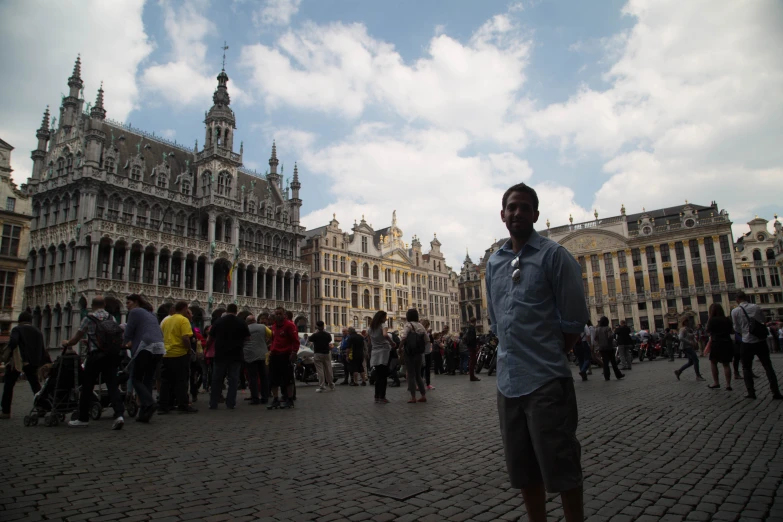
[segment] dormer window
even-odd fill
[[[364,237],[364,235],[361,239],[361,243],[362,253],[367,253],[368,251],[368,244],[367,237]]]
[[[156,177],[156,185],[161,188],[167,188],[168,183],[168,179],[166,175],[163,173],[159,173]]]
[[[131,169],[130,179],[134,181],[141,181],[142,176],[141,171],[141,167],[138,165],[134,165]]]

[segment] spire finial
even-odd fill
[[[92,109],[90,113],[91,117],[99,119],[105,119],[106,112],[104,108],[104,97],[103,82],[101,82],[99,90],[98,89],[95,105]]]
[[[69,87],[80,89],[84,86],[81,77],[81,64],[80,55],[79,53],[75,62],[73,71],[72,76],[68,79],[68,83]],[[74,91],[71,91],[73,96]]]
[[[47,104],[43,117],[41,127],[39,130],[47,131],[49,130],[50,120],[50,116],[49,105]]]
[[[298,183],[298,166],[296,161],[295,164],[293,172],[293,181],[296,183]]]
[[[226,52],[229,48],[227,45],[226,41],[224,41],[224,46],[221,47],[222,51],[223,49],[222,69],[223,70],[225,70]]]

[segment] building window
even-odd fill
[[[351,266],[350,264],[351,270],[350,275],[353,276],[357,276],[358,274],[358,269],[357,264],[355,261],[351,261]]]
[[[331,316],[331,306],[329,305],[325,305],[325,315],[324,319],[326,324],[330,324]]]
[[[320,255],[316,254],[313,257],[313,264],[314,264],[313,268],[314,272],[319,272],[320,270]]]
[[[362,276],[365,278],[369,278],[370,274],[369,270],[369,266],[366,262],[365,264],[364,262],[362,272]]]
[[[667,302],[667,308],[673,311],[676,311],[676,299],[668,299]]]
[[[659,282],[658,275],[657,271],[650,271],[649,273],[650,289],[653,292],[657,292],[660,290],[659,286]]]
[[[670,291],[674,289],[674,285],[673,272],[671,267],[663,267],[664,284],[664,288]]]
[[[367,237],[364,237],[364,235],[361,239],[361,246],[363,254],[368,252],[368,244]]]
[[[660,246],[661,263],[669,262],[671,261],[670,256],[670,249],[669,244],[665,243],[661,245]]]
[[[346,273],[346,258],[341,256],[340,259],[340,272],[344,274]]]
[[[751,271],[750,269],[742,269],[743,286],[746,288],[752,288],[753,286],[753,280],[752,276]]]
[[[330,297],[330,279],[326,278],[328,279],[324,279],[324,297],[326,298]]]
[[[161,173],[159,173],[156,177],[156,183],[158,187],[163,188],[167,188],[168,182],[168,180],[165,174]]]
[[[622,294],[626,296],[630,294],[629,282],[629,278],[627,273],[624,273],[620,275],[621,286],[621,290]]]
[[[3,227],[2,241],[0,244],[0,255],[17,257],[18,255],[21,227],[16,225],[4,224]]]
[[[325,253],[324,252],[324,257],[323,270],[325,271],[329,271],[329,264],[330,258],[329,254]]]
[[[11,271],[0,271],[0,308],[4,309],[13,307],[14,287],[15,283],[16,273]]]
[[[697,303],[700,304],[706,304],[706,296],[702,295],[698,295],[700,296],[697,296]]]
[[[607,280],[607,285],[608,295],[613,297],[616,293],[616,285],[614,277],[608,277]]]
[[[632,250],[632,264],[634,267],[639,266],[641,266],[641,257],[640,250],[639,248],[635,248],[633,249]]]
[[[314,288],[314,298],[318,299],[319,298],[321,297],[320,280],[320,278],[315,278],[314,280],[313,278]]]
[[[340,298],[342,299],[346,299],[347,284],[346,281],[341,281],[340,286]],[[345,325],[345,322],[341,323]]]
[[[351,299],[352,307],[354,308],[358,308],[358,289],[357,285],[351,285]]]
[[[722,254],[731,254],[732,250],[730,244],[728,235],[721,235],[719,239],[720,247]]]
[[[759,304],[769,304],[770,300],[769,298],[769,294],[759,294],[758,296],[759,300]]]
[[[655,300],[651,303],[653,304],[653,309],[660,309],[662,308],[662,304],[660,300]]]
[[[691,305],[691,298],[689,297],[684,297],[682,298],[683,306],[686,307],[690,307]]]
[[[656,260],[654,248],[653,246],[647,246],[645,250],[648,265],[656,265]]]
[[[684,254],[684,246],[682,242],[678,241],[679,242],[675,242],[675,251],[677,259],[678,260],[683,260],[685,259]]]
[[[678,265],[678,269],[680,281],[680,288],[688,288],[689,284],[688,279],[687,267],[683,264],[684,265]]]
[[[776,286],[781,286],[779,272],[777,267],[771,267],[769,268],[770,274],[770,285],[773,286],[778,287]]]
[[[345,307],[341,307],[341,321],[340,325],[347,326],[347,308]]]
[[[767,286],[766,283],[766,278],[765,273],[763,268],[759,268],[757,269],[756,270],[756,278],[758,286],[758,287],[762,288]]]
[[[722,298],[721,294],[714,294],[712,295],[713,303],[717,303],[719,304],[722,302]]]
[[[363,293],[363,308],[366,309],[370,309],[370,293],[368,289],[365,289]]]
[[[374,297],[373,295],[374,301],[374,308],[375,310],[379,310],[381,309],[380,302],[380,289],[376,288],[374,290]]]
[[[644,280],[643,275],[641,272],[636,272],[635,275],[636,292],[639,293],[643,293],[645,290]]]
[[[333,298],[338,298],[338,281],[337,279],[333,279],[332,281],[333,285],[333,290],[332,294]]]
[[[618,267],[621,268],[627,268],[627,263],[625,251],[619,251],[618,253],[617,251],[618,261]]]
[[[337,255],[333,255],[332,258],[332,271],[336,273],[338,272],[338,257]]]
[[[647,309],[646,302],[639,302],[638,305],[638,309],[641,310],[645,310]]]
[[[712,237],[705,237],[704,242],[705,252],[706,256],[714,256],[715,254],[715,250],[714,243]]]
[[[712,261],[707,264],[709,277],[711,285],[718,285],[719,283],[718,268],[716,262]]]
[[[692,239],[690,240],[689,241],[689,246],[690,254],[692,259],[700,259],[700,254],[698,242],[696,239]]]
[[[134,181],[140,181],[142,176],[141,171],[141,167],[137,165],[133,165],[131,169],[130,179]]]
[[[702,268],[699,260],[696,264],[695,262],[693,268],[694,282],[695,286],[699,287],[703,287],[704,283],[704,276]]]
[[[14,212],[15,211],[15,207],[16,199],[11,197],[7,198],[6,206],[6,210],[10,212]]]

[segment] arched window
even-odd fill
[[[123,206],[122,213],[123,222],[128,224],[132,224],[133,214],[133,210],[135,206],[134,199],[128,198],[123,202]]]
[[[333,237],[332,240],[332,247],[335,248],[336,248],[336,237]]]
[[[73,170],[73,155],[69,154],[66,159],[66,174],[68,175],[72,174]]]
[[[167,188],[168,186],[168,177],[166,173],[165,173],[162,168],[158,173],[156,177],[156,185],[161,188]]]
[[[379,269],[377,265],[374,265],[373,268],[373,279],[377,281],[378,279],[379,281]]]
[[[197,216],[193,215],[188,218],[187,231],[187,237],[196,237],[197,223]]]
[[[110,197],[109,202],[109,208],[107,218],[112,221],[118,221],[121,201],[119,196],[115,194]]]
[[[175,225],[175,232],[180,236],[184,236],[185,232],[185,214],[181,212],[177,215]]]
[[[163,231],[169,233],[171,233],[173,228],[173,217],[171,212],[170,211],[164,213],[163,222]]]
[[[146,227],[148,222],[148,207],[147,203],[142,201],[139,205],[137,210],[136,225],[142,227]]]
[[[62,176],[65,172],[65,161],[62,157],[57,160],[57,164],[56,175],[58,177]]]
[[[67,193],[63,198],[62,207],[62,216],[63,222],[67,222],[70,218],[70,197]]]
[[[254,248],[256,252],[261,252],[263,247],[263,234],[259,231],[258,230],[255,234]]]
[[[270,233],[267,233],[264,238],[264,251],[267,252],[267,253],[271,251],[271,244],[272,240],[271,235]]]
[[[760,261],[762,260],[762,256],[760,250],[756,249],[753,252],[753,260],[756,261]]]
[[[230,197],[231,193],[231,185],[232,179],[230,173],[225,171],[221,171],[218,176],[218,194],[226,197]]]
[[[105,163],[105,167],[108,173],[115,173],[115,160],[113,156],[110,156],[106,158]]]
[[[775,258],[775,254],[773,249],[772,248],[768,248],[766,251],[766,259],[769,260],[774,260]]]
[[[359,328],[359,320],[357,316],[354,316],[353,319],[353,327],[355,328]]]
[[[248,213],[252,215],[255,215],[256,211],[256,207],[255,202],[251,200],[251,201],[248,202]]]
[[[369,265],[366,263],[364,263],[362,267],[362,276],[366,278],[369,278],[370,273],[369,270]]]
[[[355,261],[351,261],[351,275],[353,276],[357,276],[357,264]]]
[[[230,243],[232,240],[232,223],[231,219],[225,219],[224,224],[224,236],[223,241]]]
[[[56,224],[58,223],[59,205],[59,199],[55,198],[52,203],[51,207],[52,217],[52,224]]]
[[[280,241],[281,241],[279,236],[274,236],[273,241],[273,247],[272,251],[274,255],[275,254],[279,253],[280,247]]]
[[[141,181],[142,177],[142,173],[141,168],[139,165],[132,165],[131,170],[130,179],[134,181]]]
[[[161,219],[162,213],[161,208],[157,205],[152,207],[150,215],[150,227],[156,230],[160,228]]]
[[[96,200],[96,217],[103,218],[106,204],[106,196],[102,193],[98,193]],[[44,211],[44,220],[45,222],[48,212],[48,202],[45,202]]]
[[[365,289],[363,293],[363,308],[368,309],[370,308],[370,293],[368,289]]]

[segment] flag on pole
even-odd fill
[[[239,250],[240,249],[236,248],[235,253],[235,258],[233,263],[227,275],[227,288],[229,293],[231,290],[231,286],[233,275],[233,273],[237,265],[239,257]]]

